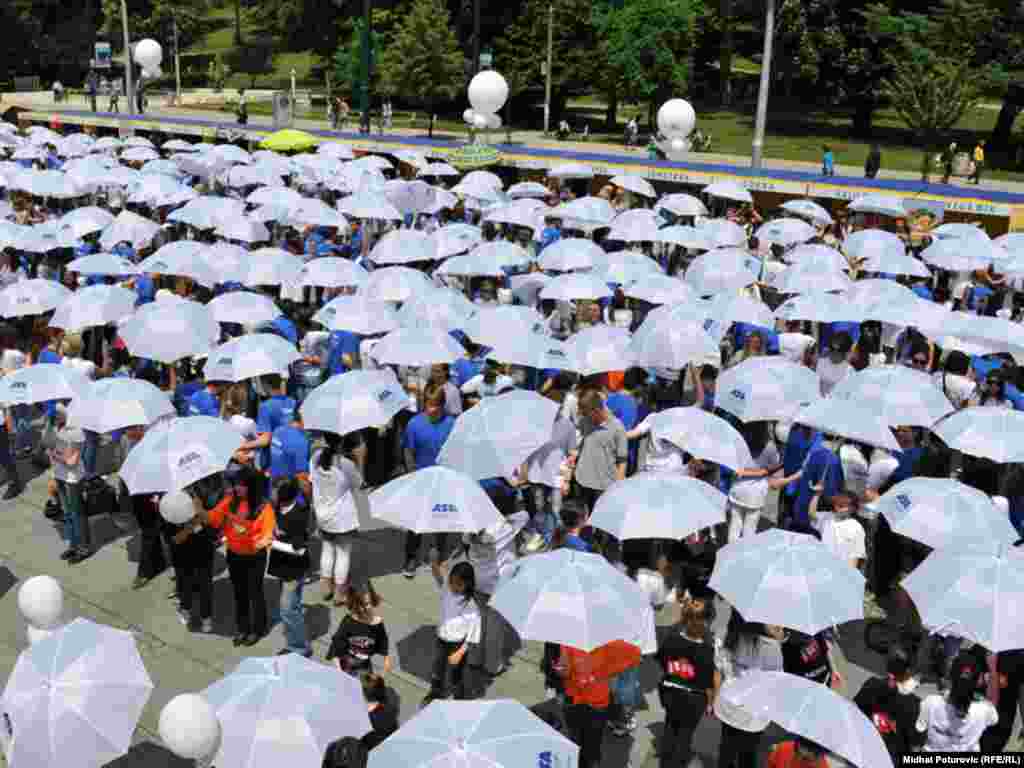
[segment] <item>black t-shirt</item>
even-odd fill
[[[782,645],[783,665],[784,671],[826,685],[830,683],[832,671],[826,643],[820,636],[816,637],[790,637]]]
[[[713,687],[715,667],[713,646],[708,642],[695,642],[676,630],[665,638],[658,650],[658,658],[663,674],[661,685],[666,694],[671,690],[695,693],[703,693]]]
[[[358,620],[351,615],[347,615],[333,636],[327,657],[328,659],[339,658],[343,667],[353,673],[371,669],[370,658],[375,655],[387,656],[389,649],[389,640],[383,621],[376,624],[367,624]]]
[[[399,711],[394,696],[388,695],[387,700],[369,714],[372,730],[361,739],[366,749],[371,750],[395,732],[398,728]]]
[[[892,757],[895,764],[899,763],[900,755],[908,753],[917,740],[916,724],[920,711],[921,701],[914,693],[903,694],[889,685],[887,680],[879,678],[871,678],[864,683],[854,700],[860,709],[876,727]]]

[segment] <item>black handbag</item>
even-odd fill
[[[102,514],[113,514],[119,511],[119,501],[116,490],[100,477],[93,477],[82,482],[82,496],[85,513],[87,517],[91,517]]]

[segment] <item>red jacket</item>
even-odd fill
[[[564,681],[565,692],[572,704],[585,704],[596,709],[606,709],[610,702],[609,681],[626,670],[639,665],[641,661],[641,652],[638,647],[620,640],[611,642],[588,653],[584,651],[566,646],[562,646],[562,660],[567,669]]]

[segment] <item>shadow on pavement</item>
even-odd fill
[[[431,685],[432,671],[436,646],[437,628],[433,625],[423,625],[397,643],[398,658],[401,669],[405,672],[418,678],[427,685]]]

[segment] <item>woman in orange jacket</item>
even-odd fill
[[[227,492],[222,500],[211,510],[206,511],[196,499],[197,522],[223,531],[227,549],[227,563],[234,594],[236,622],[235,645],[253,646],[268,632],[268,615],[263,586],[268,554],[276,523],[273,509],[266,497],[267,479],[254,468],[245,466],[225,475]]]
[[[611,697],[609,681],[626,670],[639,665],[641,661],[641,652],[639,648],[623,641],[614,641],[589,652],[562,645],[559,667],[564,679],[564,689],[567,702],[565,709],[565,720],[572,740],[580,747],[579,768],[597,768],[601,765],[603,737]]]

